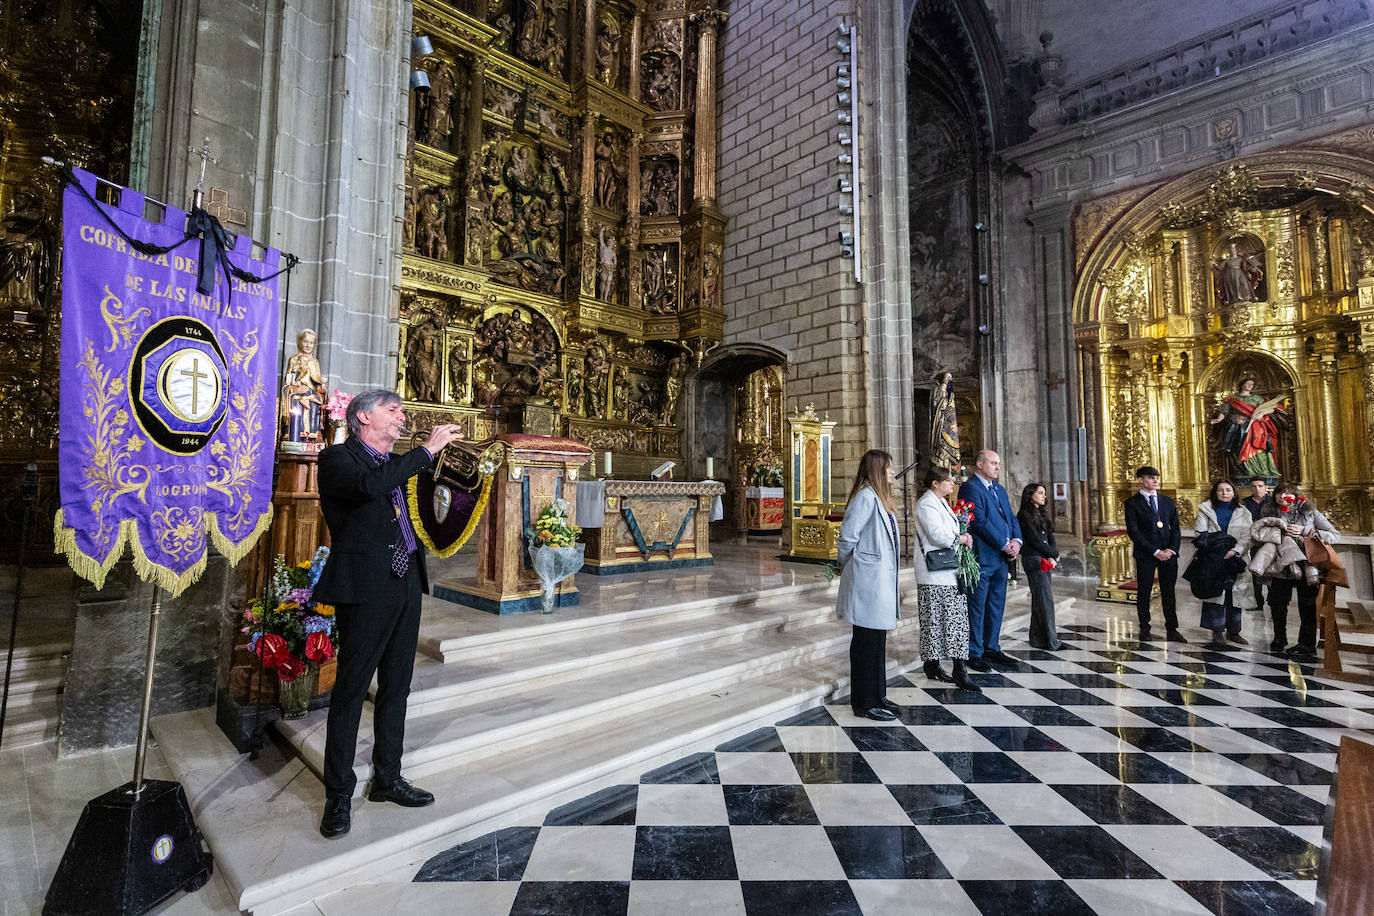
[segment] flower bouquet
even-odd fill
[[[334,428],[333,441],[337,444],[343,442],[346,435],[346,424],[347,409],[352,399],[352,396],[336,388],[333,394],[325,404],[325,410]]]
[[[1041,572],[1051,572],[1055,567],[1055,561],[1046,557],[1042,557],[1040,561],[1039,568]]]
[[[958,563],[956,570],[956,576],[960,590],[968,594],[972,594],[981,576],[981,571],[974,550],[969,546],[959,544],[956,554]],[[974,504],[968,501],[960,499],[953,504],[953,512],[959,524],[959,532],[961,537],[969,532],[971,523],[974,518]]]
[[[578,543],[582,529],[568,520],[569,503],[561,499],[555,499],[540,515],[532,527],[526,530],[530,560],[543,588],[542,611],[546,614],[553,613],[558,584],[576,573],[583,565],[585,545]]]
[[[241,632],[249,636],[248,649],[260,662],[264,670],[272,670],[276,673],[284,719],[303,718],[314,693],[321,665],[335,657],[337,639],[333,606],[311,601],[312,591],[322,571],[330,549],[321,546],[310,561],[288,568],[281,554],[275,558],[273,575],[265,598],[253,598],[244,612]]]

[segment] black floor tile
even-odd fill
[[[1285,786],[1268,786],[1220,785],[1213,788],[1281,826],[1318,826],[1324,823],[1326,804]]]
[[[1150,754],[1141,753],[1080,753],[1079,756],[1098,766],[1111,775],[1124,783],[1160,783],[1177,784],[1194,783],[1192,779]]]
[[[830,826],[825,829],[848,878],[852,880],[873,879],[942,879],[951,877],[948,871],[915,827],[891,826]]]
[[[881,781],[860,754],[855,752],[791,752],[791,757],[803,783],[877,783]]]
[[[933,688],[925,687],[926,692],[943,704],[952,705],[970,705],[993,704],[995,701],[983,694],[960,690],[950,687]],[[990,678],[1002,676],[990,672],[986,674],[970,671],[971,678],[980,686],[995,686]],[[1008,681],[1009,686],[1019,686]],[[912,707],[917,709],[927,707]]]
[[[837,722],[825,707],[821,706],[800,713],[780,722],[775,723],[776,726],[835,726]]]
[[[1230,882],[1178,881],[1174,882],[1212,912],[1224,916],[1310,916],[1314,906],[1278,882]]]
[[[1114,879],[1159,878],[1163,876],[1099,826],[1014,826],[1012,830],[1064,879]]]
[[[1105,784],[1101,785],[1054,785],[1054,790],[1090,817],[1097,824],[1175,825],[1181,823],[1169,813],[1126,785]]]
[[[757,752],[780,751],[785,749],[781,740],[774,727],[768,726],[756,730],[740,737],[719,745],[714,749],[718,752]]]
[[[1138,688],[1142,692],[1159,698],[1175,705],[1188,706],[1216,706],[1225,705],[1222,701],[1208,697],[1191,690],[1181,689],[1164,689]]]
[[[908,729],[889,727],[847,727],[843,729],[860,751],[921,751],[925,749],[923,744]]]
[[[1074,714],[1071,710],[1055,705],[1031,705],[1029,706],[1009,706],[1005,708],[1030,723],[1037,726],[1083,726],[1092,725],[1088,721]]]
[[[425,862],[413,879],[418,882],[495,881],[518,881],[522,876],[541,828],[528,826],[506,828],[453,847],[434,856]]]
[[[1165,673],[1152,675],[1158,679],[1166,681],[1188,690],[1211,689],[1226,689],[1227,685],[1209,679],[1200,673],[1174,674]]]
[[[974,825],[1001,824],[1000,820],[967,786],[955,784],[936,784],[932,785],[889,785],[888,789],[899,804],[916,825]]]
[[[638,789],[637,785],[612,786],[588,796],[555,808],[549,812],[544,821],[544,826],[580,826],[633,825],[635,821]]]
[[[974,730],[1003,751],[1067,751],[1068,749],[1037,729],[1029,726],[977,726]]]
[[[1196,744],[1186,737],[1164,728],[1145,728],[1121,726],[1112,726],[1105,729],[1143,751],[1152,752],[1207,752],[1206,748]]]
[[[1225,756],[1280,783],[1288,785],[1332,785],[1334,775],[1331,771],[1288,754],[1248,754],[1230,753]]]
[[[1124,689],[1126,685],[1107,676],[1095,673],[1084,673],[1080,674],[1070,673],[1057,673],[1057,677],[1079,688]]]
[[[989,881],[963,880],[960,885],[981,912],[987,916],[1003,916],[1007,914],[1053,914],[1057,916],[1098,916],[1064,881]]]
[[[628,912],[629,882],[574,881],[570,882],[522,882],[510,911],[510,916],[586,916],[591,913],[607,916],[615,916]]]
[[[1282,827],[1198,827],[1200,831],[1242,858],[1279,880],[1313,880],[1317,878],[1320,856],[1320,847],[1310,843]]]
[[[1039,782],[1038,779],[1005,754],[1000,752],[943,751],[934,753],[963,783],[1006,783]]]
[[[633,880],[735,880],[738,876],[729,826],[638,826],[636,832],[632,876]]]
[[[1259,680],[1266,681],[1274,684],[1278,687],[1287,687],[1295,690],[1316,691],[1327,691],[1340,690],[1344,688],[1328,684],[1320,683],[1306,677],[1283,674],[1258,674],[1251,676]]]
[[[1302,709],[1284,706],[1277,707],[1238,707],[1245,711],[1267,719],[1277,725],[1294,728],[1337,728],[1341,726],[1331,720],[1307,712]]]
[[[899,721],[907,725],[917,726],[926,725],[963,725],[963,721],[943,706],[933,705],[904,706],[895,711]]]
[[[1210,727],[1217,727],[1217,722],[1199,717],[1186,707],[1178,706],[1134,706],[1124,708],[1128,711],[1152,722],[1159,726]]]
[[[730,825],[814,825],[820,823],[802,785],[724,785],[723,790]]]
[[[1110,701],[1077,688],[1032,688],[1036,693],[1055,704],[1062,706],[1110,705]]]
[[[742,881],[741,885],[746,913],[750,916],[862,916],[862,912],[847,881]]]
[[[1105,629],[1096,626],[1083,624],[1075,625],[1061,625],[1057,628],[1062,631],[1072,631],[1078,633],[1107,633]]]
[[[691,755],[640,775],[640,784],[714,784],[720,781],[715,755],[709,751]]]
[[[1139,673],[1122,662],[1110,661],[1078,661],[1077,664],[1091,671],[1110,676],[1112,674],[1132,674]]]
[[[1234,731],[1270,745],[1280,750],[1292,753],[1336,753],[1339,746],[1291,728],[1276,727],[1274,728],[1236,728]]]
[[[1019,650],[1006,653],[1018,659],[1032,662],[1037,661],[1046,661],[1059,660],[1059,656],[1054,653],[1045,650],[1037,649],[1030,650]]]

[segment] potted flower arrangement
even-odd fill
[[[577,572],[583,564],[585,545],[578,543],[582,530],[568,519],[569,504],[563,499],[554,499],[526,532],[530,559],[543,587],[542,610],[546,615],[553,612],[558,584]]]
[[[956,552],[957,561],[956,576],[960,590],[967,594],[972,594],[981,576],[980,568],[974,551],[971,547],[960,544]],[[974,504],[968,501],[960,499],[953,504],[953,512],[959,524],[959,536],[969,533],[971,523],[974,518]]]
[[[244,612],[241,632],[249,637],[248,649],[260,662],[263,669],[275,672],[283,719],[303,718],[315,692],[321,666],[335,657],[337,637],[333,606],[312,601],[311,595],[330,550],[322,545],[310,561],[288,568],[282,555],[275,558],[273,575],[266,596],[252,599]]]
[[[338,444],[344,442],[347,434],[346,419],[346,412],[352,396],[336,388],[324,407],[333,427],[332,442]]]

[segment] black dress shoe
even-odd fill
[[[1270,653],[1280,654],[1284,653],[1286,645],[1286,637],[1282,638],[1277,637],[1271,641],[1269,647]]]
[[[981,688],[970,679],[965,668],[964,663],[959,659],[954,660],[953,679],[957,689],[982,694]]]
[[[1166,632],[1166,639],[1170,642],[1187,643],[1189,642],[1183,634],[1178,629],[1171,629]]]
[[[326,838],[336,838],[347,834],[351,826],[351,799],[347,797],[328,797],[326,801],[323,815],[319,829],[322,836]]]
[[[929,660],[923,663],[923,672],[927,678],[939,682],[952,683],[952,679],[943,669],[938,660]]]
[[[1014,670],[1019,667],[1018,661],[1000,650],[985,652],[982,657],[985,662],[990,662],[996,665]]]
[[[967,668],[980,672],[989,672],[993,669],[991,665],[985,658],[970,658],[967,663]]]
[[[902,706],[887,698],[883,698],[880,702],[880,706],[885,709],[894,711],[899,710]]]
[[[1290,660],[1307,663],[1316,663],[1321,660],[1314,649],[1300,645],[1295,645],[1287,650],[1284,654]]]
[[[1149,640],[1151,637],[1152,631],[1150,625],[1143,625],[1139,627],[1138,634],[1138,639],[1142,641]]]
[[[854,714],[858,717],[879,721],[892,721],[897,718],[896,714],[890,710],[882,707],[876,707],[865,710],[854,709]]]
[[[391,802],[408,807],[422,807],[432,804],[435,800],[433,794],[413,786],[403,778],[397,777],[390,785],[386,786],[373,785],[368,796],[370,801],[379,802]]]

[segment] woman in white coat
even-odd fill
[[[1195,524],[1195,536],[1209,532],[1224,533],[1236,539],[1236,545],[1226,553],[1223,562],[1239,556],[1243,563],[1248,556],[1252,537],[1253,520],[1249,511],[1245,508],[1231,483],[1225,479],[1214,483],[1208,498],[1198,508]],[[1250,577],[1241,569],[1233,584],[1225,590],[1221,601],[1202,601],[1201,626],[1213,632],[1212,648],[1225,650],[1231,648],[1228,642],[1243,645],[1249,642],[1241,635],[1242,615],[1241,609],[1252,606],[1254,601]]]
[[[920,651],[926,676],[937,681],[954,682],[960,689],[981,692],[980,688],[970,679],[965,669],[969,648],[969,622],[966,596],[958,589],[955,569],[931,570],[926,560],[928,552],[959,546],[972,547],[972,535],[959,533],[959,524],[948,503],[949,496],[954,492],[955,484],[949,471],[939,466],[928,469],[924,479],[926,491],[918,501],[916,518],[918,547],[914,559],[914,568],[917,585]],[[946,674],[939,663],[944,658],[953,659],[953,678]]]
[[[856,716],[882,721],[894,720],[897,704],[886,699],[886,635],[895,626],[899,615],[898,562],[898,531],[891,494],[892,456],[884,450],[870,450],[863,456],[844,514],[837,545],[839,562],[842,568],[836,614],[854,626],[850,649],[851,673],[851,705]]]

